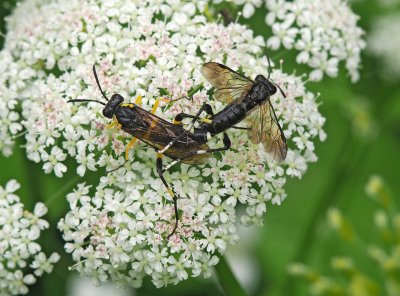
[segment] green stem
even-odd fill
[[[227,262],[223,256],[222,255],[218,264],[217,264],[215,268],[217,275],[219,283],[226,295],[233,296],[246,296],[247,294],[240,284],[237,280],[230,267]]]
[[[203,88],[203,84],[201,84],[195,87],[190,91],[189,92],[187,96],[187,97],[191,97],[198,91]]]
[[[82,178],[78,176],[76,176],[68,181],[67,183],[54,193],[50,196],[47,199],[45,203],[45,204],[48,208],[53,202],[58,197],[62,195],[66,195],[69,190],[73,187],[76,187],[77,183],[82,180]]]

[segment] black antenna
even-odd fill
[[[102,95],[106,100],[108,102],[109,100],[105,95],[100,85],[98,77],[96,72],[95,65],[93,65],[93,71],[96,82],[100,90]],[[106,104],[102,102],[97,100],[87,99],[73,99],[66,102],[96,102],[101,104],[105,106],[106,106]]]
[[[106,104],[100,101],[87,99],[72,99],[74,100],[70,100],[66,102],[96,102],[101,104],[105,106]]]
[[[276,86],[277,86],[284,98],[286,98],[286,95],[285,94],[279,85],[273,82],[272,83]]]
[[[267,56],[268,66],[269,67],[268,71],[269,71],[267,79],[270,80],[270,76],[272,71],[271,70],[271,64],[270,59],[268,55],[265,56]],[[286,98],[286,95],[285,94],[279,85],[271,81],[275,86],[277,86],[284,98]]]
[[[93,65],[93,71],[95,79],[100,90],[102,95],[106,100],[107,101],[109,101],[109,99],[107,98],[100,85],[98,77],[96,72],[95,65]]]
[[[271,64],[269,56],[267,54],[268,68],[268,75],[267,79],[270,79],[271,71],[272,73],[271,68]]]

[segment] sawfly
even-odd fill
[[[210,116],[195,128],[193,134],[201,142],[207,142],[208,139],[231,128],[238,129],[237,124],[244,120],[247,122],[247,128],[241,128],[247,130],[249,138],[253,143],[262,143],[265,149],[272,157],[275,161],[282,161],[286,158],[287,152],[287,142],[272,105],[270,99],[279,89],[283,96],[286,97],[281,88],[263,75],[256,75],[254,81],[244,76],[224,65],[214,62],[210,62],[203,65],[201,71],[203,75],[211,84],[215,88],[214,97],[219,101],[227,104],[222,110],[214,114],[209,104],[204,104],[200,109],[196,116],[183,113],[177,115],[176,120],[181,120],[186,117],[193,118],[192,125],[199,119],[202,112],[206,111]],[[180,137],[176,137],[169,144],[159,151],[159,153],[165,153],[184,137],[184,132]]]
[[[116,93],[112,95],[110,99],[107,97],[101,87],[96,71],[95,66],[93,66],[93,73],[99,89],[106,102],[88,99],[72,99],[67,102],[95,102],[104,105],[103,114],[107,119],[112,119],[112,123],[108,125],[108,129],[115,126],[133,136],[132,140],[127,144],[125,151],[125,163],[129,158],[129,151],[138,139],[158,151],[169,145],[168,151],[162,152],[158,152],[156,161],[157,173],[165,186],[173,201],[175,217],[175,224],[173,230],[167,237],[168,240],[175,232],[178,226],[179,220],[179,215],[177,202],[178,198],[176,194],[166,181],[163,174],[176,163],[181,162],[192,165],[206,164],[211,153],[226,150],[230,148],[231,142],[226,132],[223,139],[224,147],[211,149],[206,143],[208,139],[203,137],[203,134],[192,133],[185,130],[180,121],[178,115],[172,123],[159,117],[154,114],[159,104],[165,98],[158,98],[150,112],[141,107],[141,96],[138,96],[135,103],[124,103],[124,99],[121,95]],[[164,154],[174,160],[164,167],[162,160]]]

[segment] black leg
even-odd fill
[[[231,126],[230,128],[234,129],[243,130],[250,130],[250,128],[244,127]]]
[[[108,174],[113,172],[123,167],[129,160],[125,160],[124,163],[121,164],[121,165],[114,169],[107,171],[105,172]]]
[[[177,202],[177,197],[173,190],[172,189],[168,184],[165,179],[163,175],[164,172],[162,162],[162,154],[157,154],[157,172],[164,185],[167,189],[173,200],[174,205],[175,217],[175,223],[174,227],[172,231],[167,237],[168,240],[175,232],[178,226],[179,220],[179,216]]]
[[[179,159],[177,159],[169,163],[162,171],[162,173],[163,173],[168,170],[174,165],[185,160],[186,159],[191,157],[195,155],[204,154],[208,154],[216,152],[223,151],[230,149],[231,145],[231,141],[226,132],[224,132],[223,135],[224,136],[223,139],[224,146],[219,148],[209,149],[203,150],[199,150],[189,153],[183,157]]]
[[[181,159],[177,159],[171,162],[164,168],[162,161],[163,154],[157,153],[157,172],[164,185],[167,189],[173,200],[174,205],[175,217],[175,225],[171,233],[167,237],[168,240],[175,232],[178,226],[179,220],[179,215],[177,201],[178,197],[177,196],[172,189],[168,184],[165,179],[163,175],[170,168],[174,165],[186,159],[195,155],[204,154],[209,154],[215,152],[223,151],[228,150],[231,146],[231,141],[227,134],[228,133],[223,133],[224,138],[223,139],[224,146],[219,148],[210,149],[204,150],[200,150],[190,153],[186,155]]]
[[[213,115],[212,107],[208,104],[205,103],[199,110],[197,114],[193,117],[191,124],[188,129],[190,131],[193,126],[198,119],[199,119],[202,112],[204,111],[208,114]],[[157,152],[161,154],[162,154],[166,152],[172,145],[178,141],[185,135],[186,135],[187,130],[173,140],[162,149]],[[182,113],[181,113],[176,116],[180,116],[179,115],[183,118],[182,116],[192,117],[193,116],[188,114]],[[174,123],[179,122],[175,116]]]

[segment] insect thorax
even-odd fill
[[[114,111],[114,115],[117,121],[122,127],[122,129],[126,130],[141,129],[148,129],[149,127],[146,121],[142,119],[140,115],[134,107],[117,105]]]

